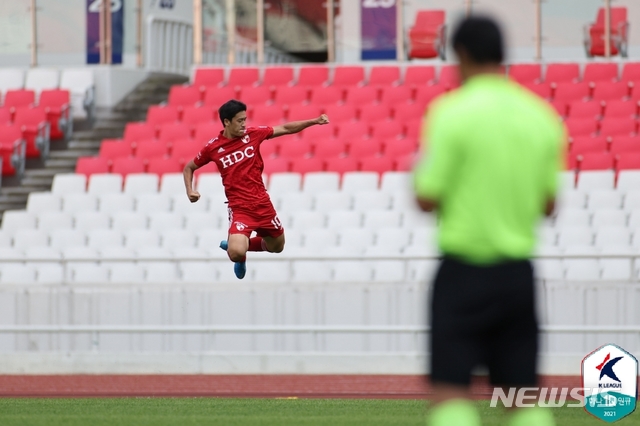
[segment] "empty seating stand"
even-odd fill
[[[628,30],[629,24],[627,20],[627,7],[611,7],[610,12],[610,32],[611,36],[610,43],[610,55],[614,56],[619,55],[623,57],[628,57]],[[599,8],[597,13],[596,22],[585,25],[584,45],[588,57],[599,56],[605,56],[605,12],[604,8]]]
[[[445,10],[421,10],[417,12],[415,22],[409,31],[409,59],[422,58],[433,58],[438,57],[442,59],[446,59],[446,35]]]

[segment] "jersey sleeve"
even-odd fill
[[[455,121],[447,120],[446,115],[446,108],[434,106],[427,118],[422,130],[421,145],[421,157],[414,169],[414,191],[419,198],[434,200],[441,199],[452,178],[456,164],[458,145],[455,130]]]
[[[252,129],[251,129],[253,133],[255,138],[261,143],[265,140],[271,138],[273,135],[274,130],[272,127],[268,126],[260,126]]]
[[[200,150],[193,160],[193,162],[197,165],[195,166],[201,167],[207,164],[212,161],[212,160],[211,156],[209,152],[209,148],[210,144],[207,144]]]

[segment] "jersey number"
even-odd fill
[[[277,229],[281,229],[282,227],[281,221],[280,220],[277,215],[276,215],[272,221],[271,222],[274,226]]]

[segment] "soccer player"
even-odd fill
[[[472,370],[480,364],[488,368],[492,385],[519,388],[537,386],[538,325],[535,310],[534,277],[530,259],[534,250],[536,227],[542,216],[553,212],[559,172],[562,168],[565,133],[560,121],[549,105],[505,77],[500,68],[503,58],[503,43],[500,29],[493,20],[483,17],[469,17],[458,25],[453,35],[453,47],[458,58],[462,87],[436,101],[428,112],[423,141],[425,153],[414,169],[414,184],[418,204],[423,211],[437,211],[439,218],[438,244],[443,257],[434,281],[431,297],[431,378],[434,404],[430,417],[430,426],[480,425],[480,418],[470,400],[469,388]],[[510,410],[510,426],[549,426],[555,423],[549,410],[537,407]]]
[[[236,100],[231,100],[219,107],[219,116],[224,128],[217,137],[210,140],[201,150],[194,159],[185,166],[183,173],[187,196],[192,203],[200,200],[200,194],[192,188],[192,184],[194,171],[212,161],[216,164],[220,172],[228,203],[229,227],[227,240],[223,240],[220,245],[234,264],[234,273],[241,280],[246,275],[246,251],[266,251],[274,253],[281,253],[285,243],[284,230],[265,188],[262,178],[264,163],[260,153],[260,146],[265,140],[285,135],[294,134],[314,125],[324,125],[329,123],[328,117],[324,114],[314,119],[292,122],[273,127],[264,126],[256,127],[247,127],[246,105]],[[250,238],[254,230],[258,236]]]

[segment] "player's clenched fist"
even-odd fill
[[[316,119],[317,123],[317,124],[322,125],[327,124],[329,123],[329,119],[327,115],[326,114],[322,114],[321,116]]]
[[[200,197],[200,196],[199,192],[195,191],[189,191],[187,194],[190,201],[191,202],[193,203],[198,201]]]

